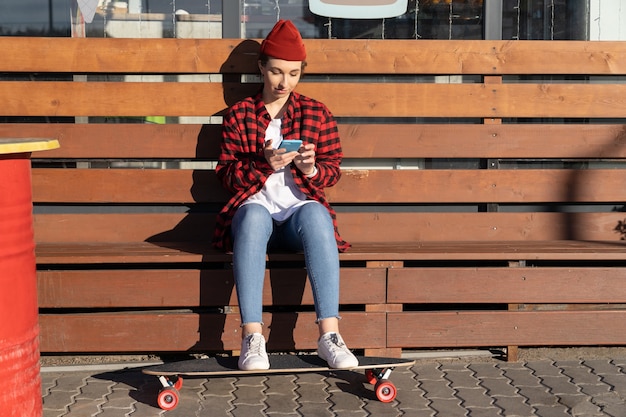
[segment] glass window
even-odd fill
[[[71,32],[70,25],[70,11],[71,5],[74,0],[2,0],[0,3],[0,36],[42,36],[69,37]]]
[[[503,39],[538,40],[588,40],[589,17],[588,0],[503,0]]]
[[[378,19],[351,19],[331,18],[315,15],[310,12],[307,0],[278,1],[274,0],[246,2],[244,8],[245,38],[262,38],[278,19],[290,19],[294,22],[305,38],[375,39],[481,39],[483,35],[484,7],[482,0],[409,0],[407,12],[403,15],[394,18]]]

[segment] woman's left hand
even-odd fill
[[[307,143],[302,145],[300,149],[302,151],[295,157],[293,161],[298,169],[305,175],[312,175],[315,171],[315,145],[311,143]]]

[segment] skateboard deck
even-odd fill
[[[356,367],[344,369],[337,369],[329,368],[326,362],[317,355],[269,355],[270,369],[266,370],[244,371],[238,369],[238,357],[218,357],[202,359],[197,359],[174,362],[149,367],[142,370],[143,374],[157,376],[163,387],[158,394],[157,401],[159,407],[165,410],[172,410],[178,405],[179,399],[178,390],[182,388],[182,376],[196,377],[241,376],[265,374],[342,371],[351,371],[364,370],[368,382],[374,385],[377,398],[383,402],[390,402],[395,399],[397,391],[392,382],[388,380],[393,369],[397,367],[408,367],[414,364],[415,360],[381,357],[374,357],[356,356],[360,364]],[[174,381],[169,377],[175,377]]]

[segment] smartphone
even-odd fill
[[[279,146],[279,149],[286,149],[286,152],[289,152],[298,151],[299,149],[302,145],[302,140],[292,140],[284,139]]]

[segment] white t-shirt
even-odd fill
[[[305,195],[295,184],[289,165],[278,170],[269,176],[261,190],[247,199],[242,205],[249,204],[259,204],[265,207],[270,213],[273,219],[279,222],[283,222],[292,215],[295,209],[307,203],[313,202],[313,200],[307,200]],[[282,123],[281,119],[273,119],[270,123],[266,131],[265,141],[273,139],[272,148],[278,149],[283,139],[281,132],[281,127]]]

